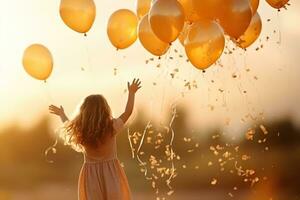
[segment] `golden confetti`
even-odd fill
[[[249,129],[246,133],[246,139],[249,140],[253,140],[255,134],[255,130],[253,129]]]
[[[211,185],[216,185],[218,181],[217,180],[216,178],[213,178],[211,182]]]
[[[168,192],[167,195],[170,196],[174,193],[174,190],[172,190]]]
[[[242,160],[245,161],[249,160],[250,158],[250,156],[244,155],[242,155]]]
[[[266,135],[268,134],[268,132],[264,125],[261,125],[259,126],[263,133]]]

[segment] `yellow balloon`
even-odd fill
[[[148,19],[148,15],[145,15],[142,19],[139,25],[139,39],[142,44],[144,47],[146,49],[151,53],[156,56],[161,56],[165,54],[169,48],[170,46],[169,44],[162,41],[154,34],[150,26],[149,20]]]
[[[220,17],[220,23],[222,26],[225,32],[226,33],[233,38],[237,39],[245,32],[249,25],[251,21],[252,17],[252,12],[250,4],[248,0],[223,0],[223,6],[222,11]]]
[[[256,13],[259,6],[259,0],[250,0],[250,2],[252,10],[253,15]]]
[[[149,11],[151,6],[151,0],[137,0],[137,15],[139,19],[142,19],[144,15],[145,17],[146,13],[147,15]]]
[[[107,33],[110,40],[113,45],[118,49],[124,49],[128,47],[134,43],[136,41],[137,37],[137,33],[138,19],[136,15],[131,11],[127,9],[120,9],[112,14],[109,19],[107,30]]]
[[[187,37],[189,30],[191,26],[192,25],[188,22],[185,22],[184,26],[182,31],[178,37],[179,40],[182,45],[185,46],[185,41]]]
[[[154,1],[149,13],[149,20],[153,31],[158,38],[167,43],[170,43],[176,40],[180,33],[183,27],[185,18],[183,9],[179,2],[176,0],[156,0],[158,1]]]
[[[86,33],[89,31],[93,24],[95,19],[96,13],[96,8],[95,4],[93,0],[61,0],[60,7],[60,15],[65,24],[70,28],[80,33]]]
[[[279,9],[285,6],[289,1],[290,0],[266,0],[268,4],[274,8]]]
[[[262,22],[260,17],[258,13],[256,13],[252,18],[251,22],[248,28],[244,34],[236,41],[239,47],[240,46],[242,48],[246,48],[248,47],[256,41],[260,34],[262,29]]]
[[[197,68],[203,70],[207,68],[216,62],[222,54],[225,46],[225,40],[223,31],[221,27],[216,22],[208,20],[202,20],[191,25],[186,41],[185,45],[185,49],[187,56],[192,64]]]
[[[41,80],[45,80],[51,75],[53,67],[53,61],[51,53],[45,46],[38,44],[33,44],[26,49],[23,55],[23,65],[26,72],[31,76],[36,79]]]

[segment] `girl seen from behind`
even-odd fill
[[[70,121],[67,117],[62,106],[59,107],[52,105],[49,108],[50,113],[59,116],[64,124],[63,130],[65,142],[75,148],[80,150],[84,155],[84,162],[79,176],[78,189],[78,196],[79,200],[130,200],[131,198],[130,190],[125,173],[117,157],[116,138],[117,135],[122,129],[132,113],[134,105],[135,95],[137,91],[141,88],[141,83],[139,79],[134,79],[131,84],[128,82],[128,101],[124,113],[117,118],[112,118],[111,110],[105,98],[101,95],[91,95],[85,98],[84,101],[80,107],[79,113]]]

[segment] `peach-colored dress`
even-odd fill
[[[130,200],[131,196],[127,178],[123,169],[117,157],[116,144],[116,135],[112,137],[107,139],[105,143],[100,145],[96,150],[92,149],[85,148],[85,152],[84,154],[85,160],[80,173],[79,180],[78,191],[79,189],[79,200]],[[116,133],[120,132],[124,125],[123,121],[119,118],[113,120],[113,125]]]

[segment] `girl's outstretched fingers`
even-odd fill
[[[52,114],[59,116],[61,118],[62,122],[64,122],[68,121],[68,117],[66,115],[64,111],[64,108],[62,106],[58,107],[54,105],[50,105],[49,108],[49,112]]]
[[[53,114],[60,116],[64,115],[64,110],[62,106],[58,107],[54,105],[50,105],[49,107],[49,111],[52,115]]]
[[[139,90],[141,87],[141,83],[140,79],[136,79],[136,78],[132,81],[131,85],[128,81],[128,91],[131,93],[136,93],[138,89]]]

